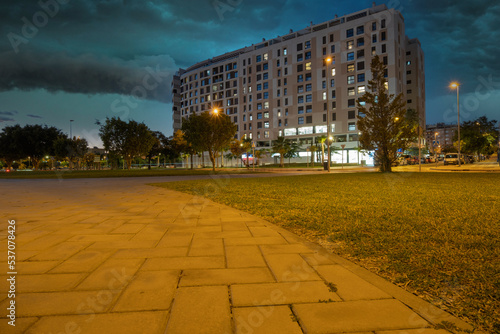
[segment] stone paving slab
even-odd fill
[[[13,198],[8,189],[0,193],[0,202],[8,208],[1,213],[4,220],[0,225],[0,249],[6,249],[6,220],[16,218],[16,258],[17,264],[16,327],[8,326],[5,312],[0,313],[0,333],[11,333],[325,333],[348,332],[352,334],[445,334],[445,330],[434,330],[433,325],[445,320],[467,329],[468,325],[371,273],[258,217],[194,196],[145,185],[166,178],[143,178],[139,179],[57,180],[16,180],[5,184],[23,193],[23,199]],[[0,308],[5,310],[8,304],[6,273],[0,273]],[[0,266],[7,267],[3,256]]]

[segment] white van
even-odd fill
[[[445,166],[450,164],[454,165],[458,165],[458,153],[447,153],[445,156],[444,160],[444,164]],[[460,162],[461,164],[465,164],[464,156],[461,153],[460,158]]]

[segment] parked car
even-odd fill
[[[444,166],[452,164],[453,165],[458,165],[458,153],[449,153],[445,155],[444,160]],[[461,164],[465,164],[464,156],[462,155],[460,155],[460,162]]]

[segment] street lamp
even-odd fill
[[[455,89],[456,89],[457,93],[457,120],[458,132],[457,130],[458,138],[458,165],[460,168],[461,164],[461,151],[460,132],[460,122],[459,103],[459,88],[460,84],[458,82],[454,82],[450,84],[450,88]]]
[[[329,65],[332,61],[332,57],[329,57],[325,59],[326,65],[326,93],[327,113],[327,137],[329,140],[329,144],[327,148],[328,156],[327,166],[327,171],[330,172],[330,164],[331,166],[330,160],[331,156],[330,155],[330,125],[330,116],[329,95],[329,73]]]
[[[435,154],[435,158],[436,166],[437,168],[437,148],[438,144],[437,139],[438,132],[435,132],[435,138],[433,148]]]

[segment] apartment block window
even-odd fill
[[[362,62],[358,62],[357,65],[357,69],[358,71],[366,69],[365,68],[365,64],[363,60]]]
[[[336,97],[336,90],[332,90],[331,95],[332,99],[335,99]]]
[[[323,122],[326,122],[327,118],[326,120],[327,115],[325,114],[323,114]]]
[[[306,60],[311,59],[311,51],[309,51],[305,53],[305,58]]]
[[[287,78],[286,79],[285,77],[283,82],[285,87],[287,84]],[[286,94],[285,93],[285,95],[286,95]]]
[[[386,27],[386,19],[382,19],[381,22],[381,27],[382,29]]]
[[[312,64],[313,63],[309,62],[305,64],[305,69],[307,70],[311,70],[312,68]]]
[[[354,29],[350,29],[346,30],[346,38],[353,37],[354,35]]]
[[[383,44],[382,47],[382,53],[386,53],[386,44]]]
[[[257,110],[262,110],[262,103],[257,103]]]
[[[412,71],[411,73],[411,70],[410,70],[406,71],[407,76],[408,75],[411,75]]]
[[[312,122],[312,116],[306,116],[306,124],[311,124]]]
[[[334,68],[332,68],[331,73],[332,78],[334,76],[335,76],[336,73],[336,69]]]
[[[298,117],[298,124],[300,125],[304,124],[304,117]]]
[[[358,26],[356,29],[356,34],[359,35],[364,33],[364,26]]]
[[[312,84],[306,84],[306,92],[308,92],[312,90]]]
[[[269,97],[269,93],[268,92],[264,92],[263,94],[263,98],[266,99],[270,98]]]
[[[388,58],[389,57],[385,56],[383,58],[383,64],[386,65],[388,64]]]
[[[298,100],[297,100],[299,104],[302,103],[304,103],[304,96],[298,96]]]
[[[385,32],[381,32],[381,41],[385,41],[386,39],[386,32],[384,31]]]
[[[256,62],[261,62],[262,58],[261,55],[257,55],[256,58]]]
[[[357,75],[357,81],[360,82],[364,82],[365,80],[365,73],[361,73]]]
[[[336,121],[336,113],[332,113],[332,121]],[[332,132],[334,132],[333,130]],[[333,129],[333,126],[332,127]]]
[[[311,105],[307,105],[306,108],[306,113],[312,113],[312,106]]]
[[[326,53],[326,48],[325,46],[322,50],[322,54],[325,55],[326,55],[327,51]]]
[[[267,61],[268,59],[268,53],[265,53],[263,56],[264,61]]]
[[[367,91],[366,90],[365,86],[359,86],[357,90],[357,93],[359,94],[363,94]]]
[[[287,48],[284,48],[283,51],[283,55],[286,56],[287,54]]]
[[[262,70],[262,66],[260,64],[256,66],[256,71],[259,72]]]
[[[303,64],[298,64],[297,67],[297,72],[299,72],[303,71]]]
[[[412,100],[410,99],[406,101],[408,102],[406,103],[411,104],[412,102]]]
[[[263,71],[268,70],[268,63],[264,63],[263,66],[263,70],[265,70]]]
[[[305,49],[310,49],[311,47],[311,42],[310,41],[306,41],[305,44]]]
[[[268,79],[269,75],[269,73],[267,72],[263,74],[263,79],[266,80]]]
[[[347,55],[347,61],[353,61],[355,57],[354,56],[354,52],[349,52]]]
[[[355,65],[353,64],[348,64],[347,69],[348,72],[354,72],[355,70]]]
[[[347,83],[349,84],[353,84],[355,83],[355,79],[354,75],[350,75],[352,76],[348,76],[347,79]]]
[[[312,74],[310,73],[306,73],[306,78],[305,76],[306,81],[311,81],[312,79]]]
[[[283,120],[279,119],[278,124],[279,127],[283,126],[282,125],[282,121]]]
[[[298,109],[298,114],[303,114],[304,112],[304,107],[303,106],[299,106]]]
[[[348,106],[349,108],[354,107],[355,107],[355,99],[349,99],[348,102]]]
[[[284,68],[284,74],[285,76],[288,75],[288,68]]]
[[[312,94],[308,94],[307,96],[306,94],[306,102],[312,102]]]
[[[371,51],[373,57],[374,56],[376,55],[376,47],[374,47],[376,46],[372,47],[372,53]]]
[[[349,123],[348,124],[348,131],[355,131],[356,129],[356,123],[352,122],[351,122]]]
[[[364,58],[364,49],[360,49],[362,50],[358,50],[357,53],[357,57],[358,59],[363,58]]]
[[[357,47],[363,46],[364,44],[364,38],[358,38],[357,41]]]
[[[354,87],[350,87],[349,89],[348,87],[348,96],[355,96],[355,89]]]
[[[297,54],[297,62],[303,61],[303,54],[301,53],[299,54]]]
[[[298,83],[303,82],[303,75],[301,74],[297,76],[297,81]]]
[[[262,89],[262,84],[257,84],[257,91],[261,91]]]
[[[263,87],[264,89],[268,89],[268,82],[264,82]]]
[[[287,93],[287,88],[285,88],[284,90],[284,94],[286,97]]]
[[[264,136],[265,138],[269,138],[269,131],[267,130],[265,131],[264,132]]]
[[[353,49],[354,45],[354,41],[350,40],[352,41],[347,41],[346,46],[348,50],[349,50]]]
[[[269,121],[265,121],[264,124],[264,128],[269,128]]]
[[[326,44],[327,38],[326,40],[326,36],[323,36],[322,39],[322,43],[325,44]]]
[[[298,43],[300,44],[297,44],[297,51],[302,51],[303,50],[303,46],[302,43]]]
[[[322,81],[322,89],[326,89],[326,81]]]
[[[332,45],[331,48],[331,52],[332,54],[335,53],[335,45]]]
[[[348,119],[355,119],[355,110],[349,110],[348,113]]]
[[[406,65],[407,63],[407,65],[411,65],[411,61],[407,61]]]
[[[372,31],[376,31],[377,29],[377,23],[376,22],[372,22]]]
[[[408,91],[407,89],[407,94],[412,94],[412,90],[410,88]]]
[[[329,39],[330,43],[334,42],[334,35],[332,34],[330,34]]]
[[[257,129],[262,129],[262,122],[257,122]]]
[[[299,93],[303,93],[304,91],[304,87],[305,86],[301,85],[297,87],[297,92]]]

